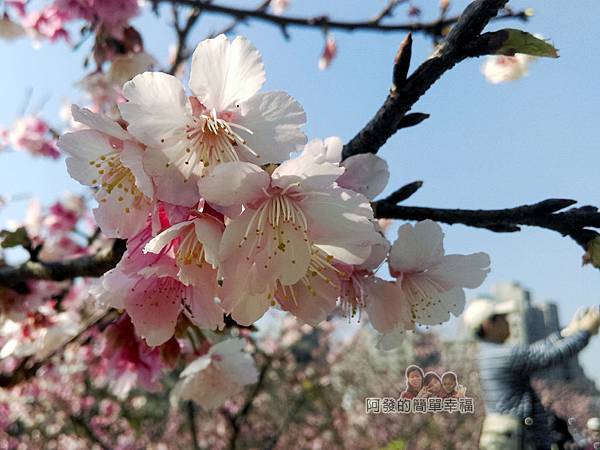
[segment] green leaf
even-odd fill
[[[600,268],[600,236],[598,236],[588,243],[588,249],[586,253],[583,258],[584,264],[588,264],[588,263],[597,268]]]
[[[3,248],[10,248],[19,246],[26,247],[31,246],[31,242],[27,234],[25,227],[21,227],[13,231],[4,230],[0,231],[0,240],[1,238],[0,246]]]
[[[558,58],[558,51],[554,46],[545,40],[523,31],[515,29],[505,29],[501,32],[505,32],[509,35],[502,43],[500,48],[494,53],[497,54],[511,56],[517,53],[525,54],[533,56],[542,57]]]

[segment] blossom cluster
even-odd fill
[[[10,129],[6,129],[0,128],[0,150],[4,147],[9,146],[18,151],[22,151],[30,154],[34,156],[48,157],[53,159],[57,159],[61,155],[56,146],[56,138],[50,126],[42,119],[35,115],[31,115],[20,118],[14,123]]]
[[[66,27],[68,23],[77,20],[84,20],[90,23],[97,33],[101,33],[121,40],[128,27],[128,21],[139,13],[139,0],[54,0],[39,10],[27,11],[27,2],[23,0],[10,0],[5,2],[7,6],[12,8],[15,14],[11,19],[6,12],[0,22],[0,37],[11,40],[26,34],[37,40],[46,39],[53,42],[63,39],[69,41],[69,33]]]
[[[160,346],[172,338],[179,323],[188,321],[202,329],[221,330],[227,314],[241,325],[252,325],[272,307],[284,309],[313,327],[332,314],[339,303],[349,316],[364,308],[374,326],[383,336],[383,347],[391,347],[403,331],[415,328],[415,324],[438,324],[463,311],[465,289],[479,286],[488,272],[489,258],[483,252],[471,255],[444,255],[441,227],[430,221],[403,225],[393,246],[387,241],[375,221],[370,201],[384,189],[389,175],[385,161],[373,154],[357,155],[342,161],[339,138],[307,141],[302,129],[307,118],[300,104],[285,92],[261,92],[265,77],[261,56],[251,43],[240,36],[230,41],[223,35],[200,42],[193,55],[188,94],[178,78],[161,72],[144,72],[123,85],[123,94],[127,101],[118,105],[121,117],[118,121],[73,105],[73,118],[83,127],[60,137],[59,147],[70,155],[66,162],[72,178],[95,189],[98,205],[93,215],[105,236],[127,239],[127,251],[118,266],[104,275],[92,291],[100,302],[128,312],[137,333],[150,346]],[[386,259],[394,282],[381,279],[374,274]]]

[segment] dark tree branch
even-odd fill
[[[513,232],[520,231],[521,226],[533,226],[548,229],[570,237],[586,250],[589,242],[597,236],[598,232],[590,228],[600,229],[600,213],[596,207],[590,206],[576,207],[560,212],[565,208],[577,202],[573,200],[563,199],[549,199],[535,204],[518,206],[513,208],[490,210],[475,210],[417,207],[396,205],[395,193],[389,197],[373,203],[376,218],[383,218],[407,220],[422,220],[429,219],[449,224],[461,224],[473,227],[482,228],[497,232]]]
[[[40,262],[28,261],[16,267],[10,266],[6,266],[0,267],[0,286],[13,287],[26,280],[35,279],[40,279],[57,281],[61,281],[78,277],[98,277],[115,266],[121,258],[125,250],[125,240],[116,240],[111,248],[104,249],[92,256],[85,256],[64,261],[56,262]]]
[[[441,36],[444,30],[458,21],[459,17],[446,18],[427,23],[381,24],[383,17],[379,18],[380,14],[369,20],[357,21],[343,21],[331,19],[327,16],[302,17],[282,15],[277,15],[270,13],[264,8],[248,9],[216,4],[208,0],[153,0],[156,4],[161,3],[185,5],[211,13],[228,16],[240,21],[244,21],[250,19],[274,25],[280,28],[295,27],[303,27],[336,30],[349,32],[362,30],[366,31],[389,32],[409,31],[423,33],[433,36]],[[498,19],[513,19],[528,20],[528,15],[524,12],[505,11]]]
[[[500,9],[506,4],[508,0],[476,0],[467,7],[454,26],[443,43],[439,45],[433,56],[419,66],[411,76],[400,86],[395,87],[375,115],[357,135],[344,146],[343,158],[362,153],[376,153],[385,143],[400,127],[402,119],[425,92],[447,71],[472,54],[468,47],[478,39],[485,26],[495,17]]]

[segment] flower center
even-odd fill
[[[204,247],[200,241],[198,241],[195,230],[195,228],[192,224],[188,229],[185,235],[181,240],[178,248],[176,252],[176,259],[179,265],[189,265],[193,264],[201,268],[204,262]]]
[[[240,160],[238,152],[243,149],[255,157],[260,158],[258,154],[248,146],[237,131],[242,130],[253,135],[251,130],[232,122],[233,114],[225,114],[219,118],[214,108],[210,114],[205,110],[194,115],[191,120],[186,126],[185,131],[186,145],[185,150],[177,164],[183,162],[183,167],[188,166],[189,168],[184,174],[186,179],[190,177],[194,168],[200,163],[203,167],[213,166],[222,162],[235,162]]]
[[[135,177],[130,169],[124,166],[121,161],[119,152],[115,151],[111,151],[93,160],[89,161],[89,164],[97,169],[98,178],[90,181],[91,185],[99,185],[101,188],[99,201],[105,203],[109,195],[114,195],[118,202],[123,202],[125,212],[129,213],[132,207],[140,209],[145,199],[145,195],[137,188]]]

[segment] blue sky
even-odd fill
[[[540,60],[532,64],[529,76],[517,82],[496,86],[488,84],[480,73],[481,60],[466,61],[444,76],[413,109],[431,114],[431,118],[415,128],[400,131],[379,152],[388,161],[392,175],[387,193],[412,180],[424,180],[424,187],[405,204],[442,207],[501,208],[557,197],[578,199],[583,204],[600,205],[597,183],[600,154],[598,75],[600,68],[597,24],[600,8],[598,1],[546,2],[532,0],[511,2],[514,9],[533,7],[536,14],[528,24],[505,22],[489,25],[490,30],[509,26],[539,33],[552,40],[561,53],[559,60]],[[316,66],[324,42],[319,30],[290,29],[291,42],[286,42],[277,28],[256,23],[237,30],[251,39],[263,55],[268,77],[266,90],[286,90],[302,103],[308,115],[308,138],[336,135],[347,141],[366,123],[383,101],[389,88],[393,58],[403,33],[383,34],[369,32],[335,33],[340,53],[329,70],[321,73]],[[500,234],[459,226],[445,227],[447,253],[489,252],[493,268],[484,286],[468,295],[487,292],[493,282],[517,280],[532,290],[536,299],[557,301],[563,321],[567,321],[579,306],[600,303],[600,272],[581,265],[582,250],[572,241],[548,230],[526,229],[520,233]],[[36,51],[26,39],[13,44],[0,41],[2,100],[0,107],[0,124],[8,126],[19,113],[29,88],[33,89],[32,106],[43,103],[42,116],[59,126],[58,111],[64,101],[81,102],[81,94],[74,85],[85,73],[82,64],[88,45],[74,53],[64,45],[47,45]],[[48,204],[65,190],[85,191],[67,176],[64,163],[31,158],[21,153],[0,154],[0,195],[30,193]],[[372,16],[387,2],[352,0],[295,0],[289,13],[318,15],[329,12],[340,19],[362,19]],[[166,24],[171,18],[168,10],[160,19],[147,12],[134,22],[144,37],[146,49],[163,62],[175,37]],[[587,373],[600,381],[600,360],[592,357],[600,351],[600,340],[595,340],[582,354]],[[229,22],[227,18],[203,17],[191,38],[193,43]],[[431,43],[417,35],[413,49],[413,69],[431,53]],[[0,224],[23,215],[25,204],[20,201],[0,211]],[[455,1],[450,12],[459,13],[467,1]],[[229,1],[233,4],[254,4],[248,1]],[[431,13],[425,8],[425,19],[435,18]]]

